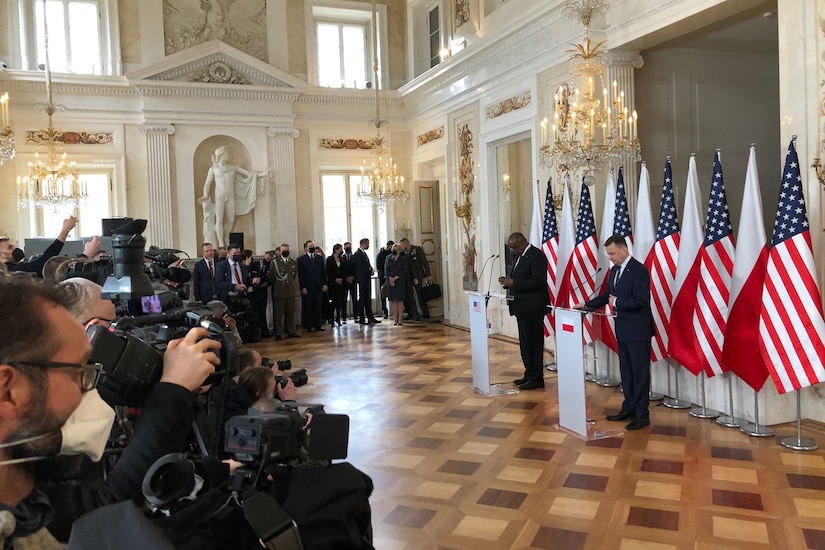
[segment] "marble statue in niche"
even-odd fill
[[[263,179],[268,177],[268,173],[253,170],[249,171],[240,166],[231,164],[228,149],[224,146],[219,146],[212,157],[212,167],[209,168],[204,186],[203,195],[198,200],[203,210],[203,232],[204,242],[210,242],[219,246],[227,246],[227,237],[233,229],[236,216],[246,215],[255,208],[257,194],[264,195]],[[212,188],[214,184],[214,200],[212,200]]]
[[[165,53],[168,55],[211,40],[220,40],[263,61],[268,61],[266,15],[266,0],[163,0]]]

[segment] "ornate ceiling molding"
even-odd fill
[[[294,139],[300,137],[300,132],[298,129],[294,128],[272,127],[268,127],[266,132],[268,137],[290,137]]]
[[[58,143],[66,145],[110,145],[114,143],[114,136],[113,132],[88,131],[70,131],[55,129],[54,133],[50,134],[44,130],[26,130],[26,144],[46,145],[50,142]]]
[[[443,125],[438,128],[434,129],[428,131],[423,134],[417,136],[417,145],[420,147],[434,141],[440,139],[444,136],[445,130],[445,126]]]
[[[291,88],[268,88],[240,86],[215,86],[210,84],[167,82],[150,83],[151,81],[134,82],[135,88],[144,96],[192,97],[221,99],[258,100],[293,102],[299,97],[300,92]]]
[[[289,84],[273,76],[240,61],[222,52],[216,52],[209,55],[147,77],[146,80],[151,80],[189,82],[204,82],[214,84],[254,85],[269,86],[281,88],[293,88]]]
[[[176,130],[174,125],[170,124],[144,124],[139,127],[140,132],[145,134],[152,133],[164,133],[168,135],[174,134]]]
[[[353,138],[321,138],[318,140],[319,144],[319,149],[346,150],[370,150],[375,149],[379,146],[374,138],[365,139]]]
[[[531,102],[531,93],[529,90],[518,95],[503,100],[495,104],[486,107],[486,115],[488,119],[493,119],[516,110],[529,106]]]

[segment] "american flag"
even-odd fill
[[[550,300],[549,304],[555,304],[556,299],[559,238],[554,206],[552,188],[552,178],[548,180],[546,194],[544,209],[544,217],[542,237],[542,249],[548,261],[547,282],[548,293]],[[544,322],[544,331],[546,337],[554,332],[554,315],[550,313],[546,315]]]
[[[821,361],[825,354],[825,323],[822,312],[822,304],[815,277],[815,267],[798,158],[792,138],[788,148],[767,265],[766,276],[762,294],[762,308],[759,330],[759,345],[771,376],[780,394],[825,381],[825,370]]]
[[[589,188],[583,182],[578,214],[578,219],[576,231],[576,244],[564,273],[558,295],[559,303],[569,307],[589,300],[595,291],[595,282],[594,278],[597,268],[597,250],[598,246]],[[585,322],[584,339],[588,344],[593,339],[591,323]]]
[[[735,249],[720,159],[718,150],[714,157],[713,174],[705,230],[704,244],[700,252],[700,275],[696,297],[696,306],[693,316],[693,328],[696,335],[696,351],[703,369],[708,376],[722,373],[728,369],[723,367],[721,359],[728,312],[728,306]]]
[[[656,240],[645,261],[646,266],[650,272],[651,282],[651,301],[656,333],[652,341],[652,360],[655,361],[668,358],[668,337],[670,322],[670,315],[673,298],[673,290],[678,258],[680,242],[679,221],[674,201],[671,163],[668,158],[665,166],[663,188],[658,221]]]
[[[632,244],[633,238],[623,174],[623,168],[620,167],[618,172],[617,185],[614,214],[614,222],[612,230],[614,235],[621,235],[625,237],[627,244],[629,253],[632,254]],[[604,344],[615,352],[619,352],[615,332],[615,320],[613,316],[613,309],[609,304],[605,307],[605,311],[608,315],[600,317],[601,323],[601,339]],[[610,275],[606,275],[603,284],[602,293],[606,290]],[[609,236],[603,235],[601,239],[606,240]]]

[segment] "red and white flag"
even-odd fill
[[[656,234],[654,230],[650,197],[650,177],[646,162],[642,162],[640,172],[639,185],[637,198],[636,219],[634,224],[633,237],[633,253],[635,258],[644,263],[656,239]]]
[[[669,157],[665,166],[662,195],[657,228],[656,240],[644,263],[650,272],[651,282],[651,306],[656,333],[652,341],[651,360],[656,361],[670,357],[668,350],[670,319],[680,245],[680,229],[673,191],[671,163]]]
[[[674,299],[671,312],[668,343],[669,354],[696,376],[703,370],[696,353],[696,336],[693,329],[693,315],[696,303],[696,293],[699,277],[699,254],[703,241],[703,232],[701,223],[700,206],[701,199],[699,190],[695,156],[691,155],[690,159],[680,237],[680,245],[676,275],[674,283]]]
[[[713,376],[726,371],[721,362],[723,342],[727,321],[731,279],[734,261],[735,248],[719,152],[717,151],[714,158],[713,173],[704,236],[704,244],[699,253],[699,269],[700,275],[696,295],[696,306],[693,317],[693,331],[696,337],[696,352],[707,376]]]
[[[566,303],[563,304],[559,298],[563,277],[573,252],[576,243],[575,226],[572,209],[572,205],[569,176],[565,176],[563,188],[562,208],[560,220],[559,231],[558,262],[556,271],[557,275],[556,300],[553,304],[562,307],[569,307]]]
[[[761,196],[755,152],[755,147],[751,145],[746,177],[738,232],[736,255],[732,274],[728,316],[721,363],[758,392],[768,378],[768,371],[759,348],[753,344],[759,339],[759,323],[762,307],[761,297],[767,261],[767,250]]]
[[[825,381],[825,369],[822,361],[825,356],[825,322],[820,295],[815,276],[815,267],[798,158],[793,139],[788,148],[772,237],[768,255],[765,282],[763,287],[759,331],[759,346],[771,376],[780,394],[816,384]]]

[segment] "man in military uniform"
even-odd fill
[[[285,243],[275,249],[275,255],[267,274],[269,285],[272,289],[274,340],[282,340],[284,335],[290,338],[297,338],[301,336],[296,333],[295,318],[295,305],[298,286],[297,261],[290,256],[290,246]]]

